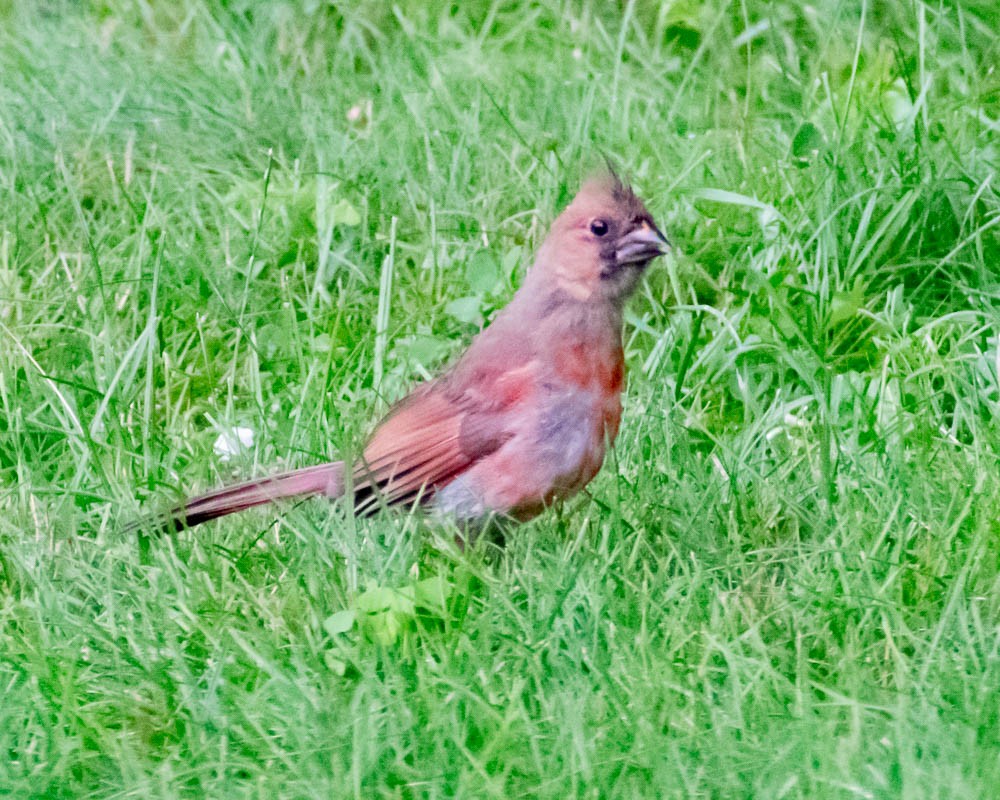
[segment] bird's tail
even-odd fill
[[[324,495],[332,499],[339,497],[344,493],[343,462],[331,462],[271,476],[255,479],[209,492],[190,499],[167,512],[167,519],[152,523],[153,527],[166,527],[173,530],[182,530],[233,513],[279,500],[312,495]],[[141,522],[134,527],[146,527]]]

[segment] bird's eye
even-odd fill
[[[602,219],[594,219],[590,225],[590,230],[595,236],[601,237],[608,233],[609,227],[608,223]]]

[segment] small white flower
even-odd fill
[[[373,101],[370,99],[364,99],[352,105],[347,111],[345,115],[348,122],[353,125],[365,127],[371,120],[373,111]]]
[[[228,461],[241,452],[252,447],[254,443],[254,431],[244,427],[236,427],[220,433],[214,443],[214,453],[223,461]]]

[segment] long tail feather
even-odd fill
[[[340,496],[344,493],[343,474],[343,462],[332,462],[276,475],[252,480],[215,490],[190,499],[167,512],[165,520],[155,522],[154,526],[178,530],[189,528],[226,515],[279,500],[310,495],[324,495],[332,499]],[[135,527],[144,527],[143,523],[138,523]]]

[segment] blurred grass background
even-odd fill
[[[564,797],[989,798],[1000,784],[1000,468],[1000,262],[998,14],[994,3],[747,2],[211,2],[0,3],[0,654],[0,792],[13,797]],[[624,168],[677,248],[632,301],[625,331],[630,373],[623,433],[589,496],[518,529],[502,555],[484,548],[457,555],[443,532],[410,515],[358,521],[319,501],[246,515],[140,547],[122,528],[147,509],[230,479],[350,453],[389,402],[448,362],[510,297],[551,219],[604,152]],[[226,460],[213,444],[238,425],[253,432],[253,444]]]

